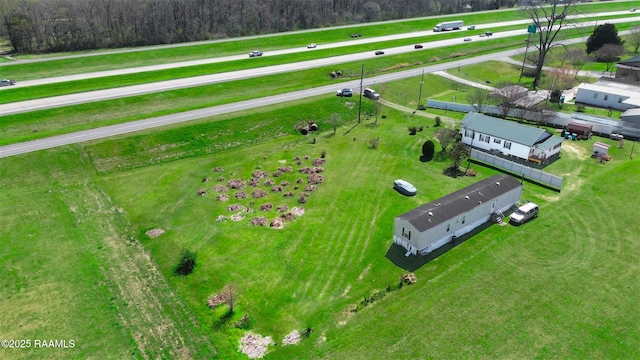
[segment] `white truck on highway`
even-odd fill
[[[458,21],[451,21],[438,23],[433,29],[434,32],[440,32],[445,31],[456,30],[460,29],[464,26],[464,22],[460,20],[456,20]]]

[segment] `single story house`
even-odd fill
[[[547,163],[559,156],[563,139],[546,130],[473,112],[467,114],[462,121],[462,127],[460,132],[462,136],[462,142],[472,147],[487,151],[538,163]]]
[[[622,111],[633,108],[640,108],[640,87],[638,86],[622,82],[608,81],[599,81],[593,84],[582,83],[578,86],[576,95],[575,102],[598,107],[620,110]]]
[[[492,215],[499,214],[509,209],[519,201],[522,191],[522,184],[516,179],[509,175],[495,175],[400,215],[395,218],[393,241],[407,250],[406,256],[420,254],[427,254],[450,242],[455,237],[459,237],[469,232],[490,220]]]

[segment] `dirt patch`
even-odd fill
[[[269,346],[274,344],[273,339],[269,336],[264,337],[261,335],[250,332],[247,332],[245,336],[240,339],[239,351],[245,354],[251,359],[262,358],[267,352]]]
[[[156,238],[165,233],[165,230],[161,228],[156,228],[154,229],[148,230],[148,231],[144,233],[151,238]]]
[[[587,157],[587,155],[586,150],[570,142],[564,142],[561,149],[565,150],[568,156],[576,158],[583,158]]]

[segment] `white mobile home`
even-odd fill
[[[621,83],[617,83],[612,81],[599,81],[594,84],[581,83],[578,87],[575,102],[604,108],[615,109],[623,111],[628,109],[640,107],[640,87],[633,85]]]
[[[468,113],[462,121],[462,142],[472,147],[487,151],[538,163],[538,164],[547,163],[559,156],[563,139],[543,129],[476,113]]]
[[[395,218],[393,241],[407,250],[407,254],[426,254],[450,242],[454,237],[459,237],[469,232],[490,220],[491,214],[500,214],[516,204],[521,197],[522,185],[518,180],[508,175],[495,175],[486,179],[414,209]]]

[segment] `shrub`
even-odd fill
[[[576,107],[576,112],[583,113],[585,112],[585,106],[581,104],[577,104]]]
[[[228,191],[228,188],[224,185],[219,184],[219,185],[214,186],[213,190],[219,193]]]
[[[264,204],[260,206],[260,210],[265,211],[269,211],[273,209],[273,205],[269,203],[265,204]]]
[[[241,189],[245,187],[245,181],[240,179],[232,179],[234,180],[230,180],[227,184],[228,187],[232,189]]]
[[[251,319],[249,315],[247,314],[245,314],[242,318],[234,323],[234,327],[236,328],[243,329],[247,329],[251,328]]]
[[[279,172],[284,173],[288,173],[293,171],[292,167],[288,166],[283,166],[285,167],[279,167],[278,170]]]
[[[417,131],[417,127],[413,126],[412,126],[410,127],[409,128],[409,135],[416,135]]]
[[[243,191],[238,191],[240,192],[236,192],[235,197],[238,199],[246,199],[247,197],[247,193]]]
[[[255,226],[267,226],[268,222],[268,219],[265,217],[254,217],[251,221],[251,223]]]
[[[254,172],[253,170],[252,176],[255,178],[267,178],[269,174],[265,171],[261,170],[255,170]]]
[[[258,199],[256,198],[262,198],[266,196],[267,196],[267,192],[265,190],[261,189],[256,189],[252,193],[251,192],[252,198]]]
[[[197,256],[196,252],[193,252],[187,249],[183,249],[180,254],[179,260],[173,270],[174,274],[184,276],[188,275],[192,273],[196,265],[196,260]]]
[[[440,116],[436,116],[434,120],[435,122],[435,127],[439,127],[441,124],[441,120]]]
[[[324,165],[325,161],[325,159],[323,158],[317,158],[319,159],[314,159],[312,163],[314,167],[315,166],[320,166]]]
[[[200,189],[195,193],[199,196],[203,196],[207,194],[207,193],[206,189],[202,188]]]

